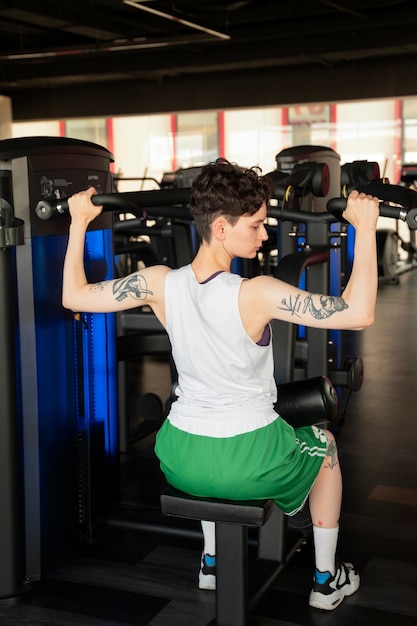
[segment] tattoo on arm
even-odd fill
[[[338,297],[326,295],[317,296],[319,301],[315,304],[313,300],[314,295],[310,293],[303,299],[301,298],[301,294],[297,294],[294,298],[291,294],[288,299],[284,297],[281,301],[281,304],[277,308],[284,311],[290,312],[292,316],[301,318],[301,315],[308,312],[316,319],[324,319],[329,317],[336,313],[344,310],[349,307],[342,297]]]
[[[336,442],[332,439],[329,444],[327,451],[326,458],[327,456],[330,460],[326,463],[326,467],[332,470],[332,469],[338,465],[338,458]]]
[[[100,292],[98,291],[103,291],[105,288],[105,284],[102,282],[97,282],[99,283],[92,284],[90,287],[90,291],[93,293]]]
[[[153,292],[147,288],[147,284],[145,278],[140,274],[135,273],[129,276],[116,280],[113,284],[113,293],[116,300],[121,301],[125,299],[129,296],[138,300],[145,300],[148,294],[152,296]]]

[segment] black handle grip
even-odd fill
[[[91,197],[91,202],[96,206],[103,205],[103,211],[129,211],[139,217],[144,217],[147,213],[136,204],[127,199],[122,197],[122,194],[96,194]],[[67,215],[69,212],[68,200],[64,199],[57,200],[51,199],[49,200],[43,200],[39,201],[35,209],[36,215],[43,220],[47,220],[58,216]]]
[[[386,184],[379,182],[374,182],[370,182],[365,184],[360,184],[355,187],[359,192],[363,192],[374,196],[385,202],[391,202],[406,208],[417,208],[417,192],[409,188],[398,185]]]
[[[138,191],[120,193],[96,194],[92,196],[92,203],[97,206],[103,205],[103,211],[113,211],[130,212],[138,217],[142,217],[147,214],[157,217],[174,217],[187,219],[191,217],[187,206],[189,201],[190,188],[174,188],[170,189]],[[68,200],[46,199],[38,202],[35,210],[36,214],[40,219],[45,220],[68,214]]]
[[[410,229],[417,230],[417,208],[408,209],[403,207],[392,206],[382,203],[379,206],[379,212],[381,217],[386,217],[395,219],[399,219],[407,223]],[[342,215],[343,211],[346,209],[347,199],[339,197],[328,200],[326,207],[329,213],[330,213],[339,221],[347,222]]]
[[[43,220],[48,220],[58,216],[67,215],[69,212],[69,207],[67,199],[46,199],[38,202],[35,209],[35,212],[38,217]],[[104,207],[103,201],[108,197],[106,194],[94,194],[91,199],[92,203],[96,206],[103,204],[103,210],[113,210],[113,208]]]
[[[387,184],[380,182],[373,181],[363,184],[359,184],[355,187],[359,192],[363,192],[376,197],[383,201],[379,206],[380,216],[398,219],[406,222],[411,229],[417,229],[417,192],[411,189],[397,185]],[[347,202],[347,198],[334,198],[327,201],[326,209],[341,221],[345,221],[342,214],[346,207]],[[399,206],[391,206],[383,202],[392,202]]]
[[[291,221],[297,223],[333,223],[339,221],[331,212],[321,212],[315,213],[303,210],[295,209],[283,205],[281,206],[271,206],[268,212],[268,216],[272,217],[280,221]]]

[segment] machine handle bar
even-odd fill
[[[378,181],[363,183],[352,186],[353,189],[378,197],[382,201],[379,206],[380,216],[401,220],[407,223],[410,229],[417,230],[417,192],[411,189],[397,185],[388,184]],[[336,197],[328,200],[326,206],[328,212],[312,213],[310,212],[287,208],[284,203],[281,207],[274,207],[271,212],[271,215],[279,220],[293,221],[297,223],[320,222],[346,222],[342,215],[347,205],[347,197]],[[401,206],[391,206],[391,202]],[[345,189],[347,194],[352,189]]]
[[[96,206],[103,205],[103,211],[117,211],[130,212],[143,220],[146,216],[185,219],[191,219],[188,203],[190,192],[189,188],[171,189],[102,194],[96,194],[92,196],[92,201]],[[359,191],[364,191],[387,201],[397,203],[403,206],[392,206],[382,202],[379,207],[381,216],[399,219],[406,222],[411,229],[417,229],[417,192],[407,188],[394,185],[375,183],[369,183],[365,185],[357,185]],[[346,207],[347,199],[341,197],[330,199],[327,203],[328,212],[315,213],[284,207],[271,207],[269,215],[281,221],[293,221],[298,223],[317,222],[337,222],[344,221],[342,215]],[[61,215],[67,215],[69,211],[68,200],[51,199],[38,201],[35,211],[38,217],[44,221]]]
[[[377,197],[382,201],[393,203],[409,209],[412,208],[417,208],[417,192],[410,188],[398,185],[390,184],[378,181],[370,181],[370,182],[351,185],[346,194],[354,189]]]
[[[354,189],[377,197],[383,201],[379,206],[380,216],[399,219],[407,223],[410,229],[417,229],[417,192],[411,189],[397,185],[388,184],[380,182],[371,182],[355,185]],[[342,214],[346,207],[347,201],[345,197],[330,199],[327,203],[326,207],[329,212],[339,219],[338,221],[343,220]],[[393,206],[384,202],[391,202],[401,206]]]
[[[394,206],[383,203],[380,203],[379,208],[380,217],[386,217],[400,220],[406,222],[411,229],[417,229],[417,208],[409,209],[402,207]],[[346,221],[342,216],[343,211],[346,209],[347,199],[343,198],[333,198],[328,201],[327,208],[330,214],[332,214],[337,221]]]
[[[272,207],[268,215],[275,218],[280,221],[291,221],[297,223],[315,223],[326,222],[330,223],[346,221],[342,216],[343,211],[346,209],[347,199],[343,198],[332,198],[327,203],[328,212],[320,212],[316,213],[295,209],[289,209],[285,207]],[[410,229],[417,229],[417,208],[409,209],[402,207],[397,207],[380,203],[379,208],[380,216],[401,220],[407,223]]]
[[[189,188],[176,188],[159,190],[124,192],[120,193],[94,194],[91,199],[93,204],[97,206],[103,205],[103,211],[114,211],[129,212],[143,219],[148,214],[154,217],[174,217],[186,219],[191,218],[188,206],[190,192]],[[64,199],[46,199],[38,202],[34,212],[40,219],[45,220],[69,214],[68,200]]]

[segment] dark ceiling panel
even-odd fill
[[[46,96],[56,96],[64,88],[82,96],[84,88],[93,84],[105,86],[110,81],[117,87],[118,83],[135,88],[138,80],[162,86],[167,79],[185,79],[195,76],[213,78],[221,76],[245,79],[245,73],[256,70],[268,72],[279,80],[279,73],[291,71],[304,79],[309,69],[317,72],[326,67],[341,73],[354,64],[359,73],[364,60],[380,67],[384,60],[401,65],[403,59],[417,56],[417,3],[413,0],[386,1],[382,0],[296,0],[291,2],[276,0],[59,0],[0,0],[0,93],[12,97],[18,115],[23,116],[24,104],[28,107],[32,97],[44,91]],[[308,96],[301,94],[299,100]]]

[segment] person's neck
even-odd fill
[[[203,282],[217,272],[223,271],[228,272],[230,271],[231,262],[230,258],[214,250],[206,244],[202,244],[199,249],[194,259],[191,264],[191,266],[197,278],[198,282]]]

